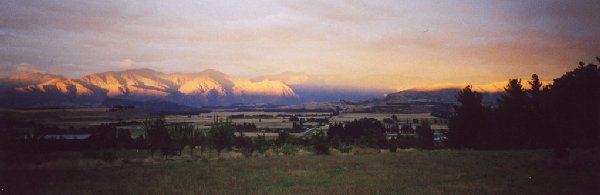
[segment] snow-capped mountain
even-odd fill
[[[69,105],[84,104],[97,104],[101,99],[112,97],[143,100],[154,99],[168,100],[182,104],[195,106],[216,105],[228,105],[234,103],[279,103],[293,101],[298,98],[294,91],[288,86],[282,82],[274,80],[266,80],[254,82],[243,78],[234,77],[212,69],[194,73],[163,73],[148,69],[136,69],[132,70],[106,72],[91,74],[78,79],[69,79],[59,75],[36,73],[27,73],[19,74],[0,80],[0,84],[2,91],[0,98],[3,106]]]

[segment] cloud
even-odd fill
[[[489,82],[514,77],[523,77],[535,72],[544,77],[557,77],[579,60],[587,61],[598,54],[600,37],[600,4],[591,1],[503,1],[490,3],[457,1],[362,1],[358,0],[338,1],[315,0],[308,3],[301,1],[234,1],[180,1],[176,3],[161,1],[121,1],[117,0],[97,1],[73,0],[0,0],[0,62],[11,64],[27,62],[50,73],[59,73],[74,78],[94,72],[131,68],[137,60],[135,67],[151,68],[160,71],[200,71],[207,68],[214,68],[233,74],[243,74],[251,76],[288,71],[302,71],[310,74],[343,75],[326,81],[333,84],[351,84],[357,86],[377,79],[379,85],[396,88],[427,82]],[[304,82],[300,76],[292,82]],[[394,75],[387,77],[377,77],[383,74]]]
[[[18,72],[24,73],[37,72],[44,72],[32,66],[31,64],[27,63],[22,63],[17,65],[16,64],[15,71]]]
[[[119,62],[119,67],[122,69],[127,69],[131,68],[132,64],[133,66],[134,61],[132,59],[126,58],[128,59],[124,59]]]
[[[29,73],[36,72],[45,73],[45,71],[41,70],[38,68],[26,62],[22,62],[18,64],[13,64],[6,62],[2,63],[0,63],[0,78],[8,77],[9,76],[20,73]]]
[[[316,19],[325,21],[357,23],[389,17],[397,17],[403,15],[402,12],[387,5],[378,5],[377,2],[367,1],[335,1],[333,0],[323,1],[316,0],[309,3],[302,1],[283,1],[277,2],[290,9],[304,15],[316,18]]]

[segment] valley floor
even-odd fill
[[[117,166],[98,168],[20,167],[2,168],[0,194],[247,194],[414,194],[600,194],[600,150],[572,150],[569,160],[557,160],[552,152],[547,150],[525,151],[471,151],[437,150],[432,151],[404,150],[394,153],[386,153],[355,155],[338,155],[326,156],[304,155],[257,157],[205,162],[199,161],[179,161],[150,164],[124,164]]]

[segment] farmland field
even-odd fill
[[[600,151],[596,150],[572,151],[571,159],[564,161],[556,160],[552,152],[547,150],[527,151],[467,151],[439,150],[433,151],[405,150],[394,153],[383,153],[356,155],[339,155],[325,156],[303,155],[241,158],[230,160],[204,161],[168,161],[144,164],[127,164],[121,163],[110,166],[45,167],[41,166],[3,168],[1,186],[6,194],[281,194],[298,193],[321,194],[371,194],[376,193],[393,194],[600,194]]]
[[[233,123],[237,124],[250,123],[255,124],[258,131],[266,131],[277,132],[280,130],[288,130],[293,128],[293,122],[289,121],[290,116],[296,116],[302,121],[303,127],[310,128],[327,129],[328,123],[320,123],[313,121],[323,119],[328,120],[331,122],[347,122],[363,118],[374,118],[381,121],[394,115],[398,118],[398,124],[410,124],[415,128],[421,121],[425,120],[429,122],[433,130],[442,129],[447,129],[446,119],[435,117],[427,113],[412,114],[390,113],[344,113],[334,116],[328,112],[268,112],[258,111],[254,112],[220,111],[219,112],[203,113],[195,115],[166,115],[165,120],[169,123],[180,123],[184,122],[191,123],[198,129],[208,129],[213,121],[215,116],[223,119],[230,118]],[[0,116],[4,116],[12,118],[11,120],[20,121],[25,124],[40,123],[46,126],[57,126],[63,129],[83,129],[88,127],[105,123],[132,123],[130,124],[118,124],[116,128],[121,129],[129,130],[134,138],[140,135],[144,134],[141,124],[149,115],[136,110],[125,110],[113,112],[109,112],[107,108],[73,108],[71,109],[32,109],[28,110],[10,109],[0,109]],[[23,131],[31,131],[33,127],[25,127]]]

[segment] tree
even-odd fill
[[[385,128],[377,119],[369,118],[361,118],[361,119],[346,123],[342,129],[336,129],[335,133],[341,138],[342,142],[347,143],[354,143],[363,142],[363,144],[376,145],[375,143],[370,141],[379,140],[381,134],[385,135]]]
[[[482,135],[486,129],[488,112],[487,114],[486,109],[482,104],[482,94],[472,90],[470,85],[459,92],[456,97],[459,104],[454,106],[455,113],[449,118],[449,131],[448,138],[449,146],[453,148],[477,148],[481,146],[480,142]]]
[[[528,147],[533,148],[549,147],[552,143],[549,141],[552,134],[550,130],[551,128],[550,123],[546,122],[545,120],[550,117],[551,110],[549,109],[550,105],[548,93],[549,89],[544,87],[537,74],[533,74],[528,82],[531,88],[526,91],[529,97],[529,102],[527,114],[529,115],[526,122],[527,124],[527,128],[530,133],[527,141]]]
[[[253,140],[250,138],[243,135],[245,134],[240,134],[240,136],[235,137],[235,147],[240,150],[242,154],[246,157],[250,157],[255,149],[255,146]]]
[[[191,149],[190,143],[192,140],[192,138],[194,130],[194,126],[190,123],[181,123],[183,124],[172,125],[172,127],[169,131],[169,135],[171,139],[172,142],[170,146],[170,149],[177,153],[180,155],[185,146],[190,146],[190,151]]]
[[[146,134],[146,140],[148,144],[148,147],[153,157],[155,152],[160,150],[164,152],[167,146],[168,148],[171,141],[168,130],[166,127],[166,122],[163,115],[155,118],[148,118],[143,122],[143,126]]]
[[[397,116],[396,115],[392,115],[391,118],[396,122],[398,122],[399,121]]]
[[[190,155],[193,159],[193,149],[197,146],[201,145],[199,137],[200,132],[191,124],[187,124],[182,128],[182,132],[183,130],[185,136],[183,141],[184,141],[183,145],[187,145],[190,151]]]
[[[424,121],[419,125],[418,125],[416,129],[417,145],[419,148],[426,149],[433,149],[433,131],[430,126],[428,122]]]
[[[530,82],[529,80],[528,82],[531,87],[527,92],[530,94],[532,98],[538,98],[541,96],[543,84],[539,79],[538,75],[537,74],[533,74]]]
[[[289,141],[290,135],[287,131],[283,130],[285,131],[281,131],[278,135],[277,139],[275,140],[275,144],[279,147],[283,146],[285,143]]]
[[[227,148],[230,149],[233,144],[235,136],[234,134],[235,128],[232,124],[230,120],[223,121],[217,117],[216,116],[212,124],[209,133],[210,136],[214,146],[218,153],[220,154],[222,150]]]
[[[527,147],[530,143],[529,138],[535,136],[531,134],[532,131],[528,128],[528,124],[530,115],[528,107],[530,102],[525,90],[521,83],[521,79],[510,79],[509,82],[505,88],[505,94],[501,95],[498,101],[498,108],[497,110],[498,122],[497,126],[502,133],[496,136],[502,135],[506,148],[522,148]]]
[[[313,134],[312,138],[311,139],[314,150],[317,155],[327,155],[330,153],[329,150],[329,141],[322,131],[317,131],[317,133]]]
[[[343,133],[344,129],[344,128],[343,124],[339,123],[334,123],[329,125],[327,133],[327,137],[331,140],[335,138],[336,136],[339,140],[340,137],[340,134]]]
[[[134,141],[131,136],[131,133],[128,131],[130,130],[120,130],[119,132],[118,130],[117,141],[118,143],[121,148],[131,148],[133,145]]]
[[[210,138],[208,137],[206,132],[201,130],[199,130],[194,132],[194,141],[196,146],[200,146],[200,150],[201,154],[208,148],[212,146]]]
[[[379,149],[386,148],[387,146],[387,142],[385,129],[377,128],[368,128],[364,130],[365,134],[362,136],[360,141],[362,145],[363,144],[366,145],[372,148]]]
[[[143,135],[138,135],[138,138],[137,136],[134,142],[134,147],[137,149],[145,149],[147,148],[146,143],[146,142]]]
[[[91,130],[91,134],[89,140],[96,149],[100,149],[113,148],[117,147],[117,130],[115,126],[103,123],[97,126],[94,126]],[[52,128],[58,130],[57,126]]]
[[[402,125],[400,129],[400,133],[403,134],[414,134],[415,132],[411,125]]]
[[[332,148],[340,149],[342,145],[341,140],[339,136],[336,135],[334,136],[330,139],[329,138],[330,142]]]
[[[573,70],[554,80],[552,85],[544,86],[537,75],[533,74],[530,83],[531,89],[524,89],[520,79],[510,79],[504,93],[498,100],[498,107],[494,110],[481,105],[481,95],[473,91],[469,85],[456,96],[460,104],[455,106],[455,113],[450,117],[448,141],[450,146],[456,148],[472,148],[497,149],[512,148],[516,149],[531,148],[543,148],[552,147],[559,150],[566,147],[596,147],[600,145],[600,69],[597,65],[580,62],[579,66]]]
[[[559,78],[555,79],[553,85],[550,90],[551,102],[553,115],[547,121],[553,123],[552,127],[553,137],[552,142],[557,144],[553,147],[564,147],[568,146],[583,147],[592,147],[600,145],[600,68],[594,64],[587,64],[580,62],[579,66],[572,71],[569,71]]]
[[[300,120],[297,116],[293,115],[295,116],[290,116],[289,119],[290,122],[299,122]]]

